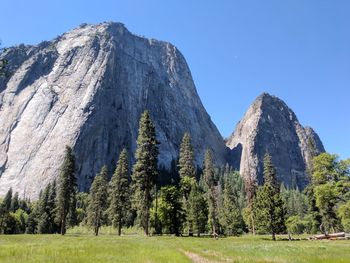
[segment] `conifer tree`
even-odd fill
[[[190,134],[186,132],[183,137],[182,142],[180,147],[179,162],[179,174],[181,181],[180,183],[183,196],[187,224],[189,236],[193,236],[193,224],[192,219],[189,215],[190,204],[188,199],[191,191],[191,189],[196,182],[195,178],[196,174],[196,170],[194,162],[194,155],[193,148],[191,142]]]
[[[28,216],[26,224],[26,228],[25,233],[28,234],[35,234],[36,232],[37,223],[36,219],[36,215],[33,214],[35,213],[30,213]]]
[[[72,201],[76,193],[75,190],[76,185],[75,170],[75,158],[72,149],[68,146],[66,146],[64,161],[63,162],[59,179],[59,183],[57,203],[57,216],[60,227],[60,232],[63,236],[66,232],[67,222],[67,217],[69,213],[72,208]]]
[[[244,225],[242,213],[241,194],[242,194],[239,188],[239,184],[240,174],[230,173],[225,176],[224,181],[224,185],[223,196],[222,200],[223,202],[220,213],[220,224],[223,228],[226,235],[241,235],[244,230]]]
[[[40,234],[44,234],[51,233],[51,221],[52,223],[50,216],[51,212],[51,208],[50,208],[48,203],[51,190],[51,184],[49,183],[44,190],[40,196],[39,203],[39,210],[38,227],[38,231]]]
[[[262,232],[266,232],[271,233],[273,241],[275,239],[275,235],[284,231],[285,227],[284,216],[284,207],[282,199],[280,195],[280,190],[276,175],[276,171],[272,163],[271,157],[269,154],[265,154],[264,161],[264,185],[260,187],[257,193],[257,200],[255,205],[257,221],[257,225]]]
[[[45,234],[54,233],[58,232],[58,227],[56,223],[56,181],[53,181],[53,184],[49,183],[41,194],[38,203],[37,219],[38,227],[37,225],[38,231],[38,233]]]
[[[57,185],[56,180],[54,180],[51,185],[50,192],[49,190],[48,205],[48,209],[50,220],[50,229],[51,233],[58,233],[59,231],[59,226],[57,223]]]
[[[133,204],[137,214],[140,223],[144,230],[146,235],[149,235],[150,208],[152,203],[152,197],[151,190],[153,189],[156,182],[157,174],[158,150],[155,128],[148,111],[145,111],[140,118],[138,139],[137,139],[136,162],[133,168],[132,180],[133,182]]]
[[[77,207],[77,191],[76,186],[75,184],[72,190],[70,203],[68,216],[67,217],[67,223],[69,227],[73,227],[77,225],[78,221],[77,216],[76,205]]]
[[[180,147],[179,162],[179,174],[181,179],[185,177],[190,177],[195,178],[196,174],[196,169],[194,163],[194,155],[193,148],[191,142],[190,134],[186,132],[183,137],[182,142]]]
[[[8,63],[9,62],[5,59],[0,59],[0,77],[2,76],[6,76],[9,74],[6,71],[6,66]],[[1,48],[0,49],[0,51],[2,51],[5,49]],[[1,46],[1,40],[0,42],[0,46]]]
[[[19,196],[18,192],[16,192],[11,201],[10,209],[13,213],[14,212],[18,209],[19,209]]]
[[[204,168],[203,173],[204,180],[206,184],[207,188],[207,192],[209,211],[209,221],[212,229],[211,230],[213,237],[217,237],[218,223],[218,184],[217,179],[215,173],[214,164],[211,150],[207,150],[205,154]]]
[[[244,209],[245,219],[246,224],[253,235],[255,235],[256,231],[255,217],[255,213],[254,208],[256,199],[257,183],[257,182],[255,178],[256,177],[250,176],[245,180],[245,188],[247,200],[247,207]]]
[[[123,219],[125,219],[130,208],[130,195],[131,193],[129,187],[129,182],[128,177],[129,175],[127,150],[124,148],[120,154],[116,169],[111,179],[109,187],[110,189],[110,198],[111,200],[109,210],[109,216],[112,222],[113,226],[118,228],[118,234],[120,237],[123,223]]]
[[[6,223],[7,219],[9,218],[9,214],[11,206],[12,196],[13,192],[11,187],[6,194],[1,204],[0,205],[0,233],[5,233]]]
[[[26,229],[26,233],[29,234],[35,234],[37,233],[38,223],[38,219],[40,215],[38,210],[38,202],[34,203],[32,203],[30,208],[30,212],[28,216]]]
[[[2,206],[3,206],[5,211],[10,211],[12,199],[13,191],[11,187],[6,194],[2,202]]]
[[[100,227],[102,226],[104,213],[107,207],[107,197],[108,199],[107,190],[107,183],[108,173],[107,166],[103,166],[100,173],[95,177],[90,189],[89,198],[89,204],[87,209],[88,223],[94,230],[95,235],[97,236],[99,232]]]
[[[193,225],[193,231],[196,232],[199,238],[200,234],[206,231],[207,224],[208,218],[208,205],[206,200],[204,197],[204,192],[196,183],[191,189],[191,191],[189,197],[189,209],[187,215],[190,219]]]

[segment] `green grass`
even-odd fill
[[[171,237],[167,236],[159,237],[146,237],[139,235],[130,235],[119,237],[110,234],[106,234],[96,237],[89,234],[76,234],[70,233],[66,236],[54,235],[0,235],[0,262],[9,262],[13,263],[26,262],[151,262],[338,262],[350,262],[350,241],[278,241],[274,242],[263,236],[250,236],[223,238],[216,240],[209,238]]]

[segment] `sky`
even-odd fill
[[[82,0],[30,0],[0,0],[1,11],[0,22],[0,38],[4,47],[22,43],[29,44],[36,44],[43,40],[49,40],[83,23],[97,23],[105,21],[115,21],[124,23],[131,33],[170,42],[176,46],[185,57],[190,68],[200,97],[207,111],[223,136],[228,137],[255,98],[264,91],[282,98],[296,114],[303,125],[312,126],[319,135],[328,152],[339,154],[341,158],[350,158],[350,1],[346,0],[215,0],[124,0],[100,0],[96,1]]]

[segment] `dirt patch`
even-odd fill
[[[212,261],[205,258],[199,255],[192,252],[186,251],[182,251],[188,258],[192,260],[192,262],[197,263],[220,263],[216,261]]]

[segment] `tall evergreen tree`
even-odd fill
[[[189,237],[190,236],[193,236],[193,223],[191,218],[189,215],[190,204],[188,199],[191,191],[191,189],[196,182],[195,178],[196,174],[196,170],[194,162],[194,155],[193,148],[191,142],[190,134],[186,132],[183,137],[182,142],[180,147],[179,162],[178,166],[179,168],[179,173],[181,181],[181,190],[183,195],[185,211]]]
[[[284,205],[282,199],[280,195],[280,190],[276,175],[276,171],[272,163],[271,157],[269,154],[265,154],[264,161],[264,185],[258,190],[257,195],[255,207],[256,211],[256,222],[258,227],[261,231],[271,233],[273,240],[276,240],[275,235],[284,231],[285,227],[284,216]]]
[[[179,165],[179,174],[181,179],[185,177],[191,177],[195,178],[196,174],[196,169],[194,163],[194,155],[193,148],[191,142],[190,134],[186,132],[183,137],[182,142],[180,147],[179,162],[178,167]]]
[[[207,150],[205,154],[204,168],[203,173],[204,180],[206,184],[207,188],[207,194],[209,209],[209,221],[211,226],[211,230],[213,237],[217,237],[218,223],[218,181],[216,177],[214,163],[211,150]]]
[[[242,202],[242,198],[245,194],[241,192],[241,187],[243,187],[243,183],[241,178],[239,174],[234,173],[230,173],[224,177],[224,185],[223,196],[222,200],[223,202],[220,213],[220,224],[223,228],[226,235],[241,235],[244,230],[244,225],[242,213],[243,206]]]
[[[246,224],[253,235],[255,235],[256,231],[255,215],[254,206],[256,199],[257,184],[257,180],[253,176],[249,176],[245,181],[245,188],[247,200],[247,206],[244,210]]]
[[[144,230],[146,235],[149,235],[150,208],[152,203],[152,197],[151,190],[153,189],[156,182],[157,174],[158,150],[155,128],[148,111],[145,111],[140,118],[138,139],[137,139],[136,162],[133,168],[132,180],[133,182],[133,204],[137,214],[140,223]]]
[[[200,234],[205,232],[206,230],[208,218],[208,205],[206,200],[204,197],[204,192],[198,184],[195,184],[191,189],[191,191],[189,197],[189,209],[187,213],[187,217],[189,217],[193,225],[193,231],[196,232],[199,238]]]
[[[46,187],[40,196],[38,203],[37,219],[38,225],[38,233],[45,234],[54,233],[58,232],[58,226],[56,223],[56,181],[53,181],[52,185],[50,182]]]
[[[89,198],[89,204],[87,209],[88,223],[94,230],[95,235],[97,236],[99,232],[100,227],[102,226],[104,213],[107,207],[107,197],[108,199],[107,190],[107,183],[108,173],[107,166],[103,166],[100,173],[95,177],[90,189]]]
[[[76,209],[77,205],[77,189],[76,184],[75,184],[72,190],[70,203],[69,210],[67,217],[67,223],[69,227],[73,227],[77,225],[78,224],[77,211]]]
[[[57,203],[57,215],[60,227],[61,228],[60,232],[63,236],[66,232],[67,222],[67,217],[69,213],[72,209],[72,203],[75,193],[76,195],[75,189],[76,185],[75,170],[75,157],[72,150],[69,146],[66,146],[64,161],[63,162],[59,179],[59,183]]]
[[[109,187],[110,189],[110,198],[111,200],[109,210],[109,216],[112,222],[113,226],[118,228],[118,235],[121,236],[121,231],[123,224],[123,220],[125,220],[128,212],[130,208],[130,195],[131,193],[129,187],[129,182],[128,177],[129,175],[127,150],[124,148],[120,154],[116,169],[111,179]]]
[[[59,226],[57,223],[57,184],[56,180],[54,180],[51,185],[51,186],[48,199],[48,209],[50,220],[50,227],[51,233],[58,233],[59,231]]]
[[[46,234],[51,233],[52,229],[52,225],[53,219],[52,221],[50,217],[51,211],[51,207],[49,207],[49,203],[48,203],[51,190],[51,184],[49,183],[41,194],[38,205],[39,207],[38,230],[39,234]]]

